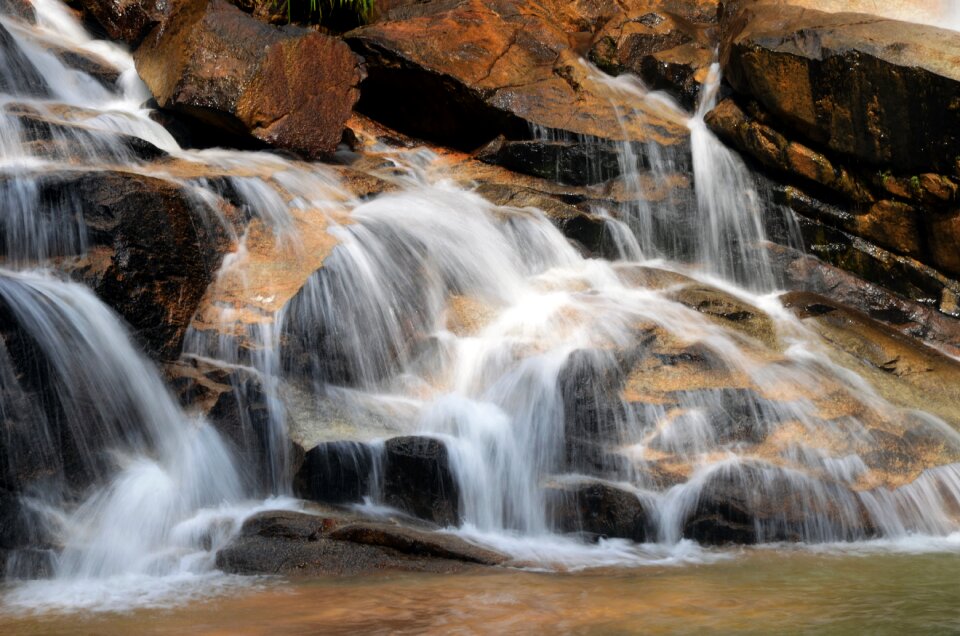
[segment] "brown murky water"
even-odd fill
[[[120,614],[46,614],[39,616],[0,616],[0,633],[7,634],[345,634],[368,633],[500,634],[557,633],[592,634],[646,633],[851,634],[960,634],[960,554],[843,556],[760,551],[745,553],[731,560],[709,565],[604,570],[567,574],[544,574],[505,570],[456,575],[384,575],[368,578],[273,582],[262,587],[167,610],[141,610]]]

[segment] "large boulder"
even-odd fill
[[[442,572],[461,571],[468,565],[499,565],[508,559],[503,555],[471,544],[453,535],[435,533],[428,530],[379,521],[375,522],[336,511],[319,509],[316,514],[276,511],[260,513],[245,522],[237,537],[216,554],[217,567],[228,572],[242,574],[322,575],[337,574],[366,574],[387,570]]]
[[[905,171],[934,171],[946,174],[960,174],[956,149],[960,135],[960,63],[960,39],[952,31],[858,14],[830,14],[791,5],[758,3],[737,9],[735,1],[727,6],[722,57],[725,77],[738,92],[755,98],[776,117],[814,143],[875,166],[895,166]]]
[[[76,4],[101,27],[110,39],[122,41],[135,46],[146,36],[149,31],[159,25],[166,19],[170,6],[191,0],[77,0]]]
[[[566,532],[579,533],[606,538],[623,538],[641,543],[657,539],[654,528],[655,516],[651,502],[646,501],[636,492],[605,481],[589,479],[562,481],[550,485],[547,490],[548,502],[554,523],[559,530]]]
[[[208,285],[213,279],[228,243],[223,227],[209,222],[210,211],[193,199],[178,183],[122,171],[77,171],[38,175],[33,182],[35,192],[32,213],[46,218],[49,245],[42,246],[52,257],[82,257],[64,264],[74,275],[90,285],[101,299],[128,322],[151,354],[163,359],[175,359],[179,354],[186,330]],[[0,182],[0,190],[17,185],[9,178]],[[6,236],[2,243],[10,245]]]
[[[178,3],[166,21],[149,34],[135,53],[136,68],[161,107],[179,111],[234,134],[247,135],[264,144],[315,158],[333,151],[341,139],[345,123],[359,95],[358,86],[364,74],[359,59],[338,39],[295,27],[278,28],[259,22],[223,0]]]
[[[503,0],[461,0],[417,5],[404,9],[402,16],[347,33],[348,42],[366,58],[369,72],[358,109],[400,131],[463,149],[473,149],[503,133],[509,138],[528,138],[530,126],[561,133],[619,140],[649,141],[672,146],[685,140],[685,128],[674,112],[654,108],[631,95],[611,91],[605,80],[582,63],[569,30],[589,27],[562,10],[552,11],[550,3],[520,3]]]
[[[450,465],[450,454],[445,444],[439,439],[424,437],[398,437],[387,441],[384,449],[382,473],[382,495],[385,503],[423,519],[445,526],[458,525],[460,521],[459,488]]]

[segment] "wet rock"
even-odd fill
[[[667,1],[626,3],[618,14],[609,20],[596,35],[588,57],[606,72],[617,75],[629,72],[639,76],[652,88],[669,92],[679,99],[683,106],[689,109],[694,107],[698,98],[701,84],[706,78],[716,44],[717,2],[674,2]]]
[[[618,424],[623,419],[623,407],[617,395],[624,382],[624,368],[630,364],[627,359],[639,354],[633,351],[618,352],[621,356],[607,351],[588,349],[581,349],[571,353],[557,377],[563,404],[565,465],[570,472],[584,472],[589,474],[606,473],[616,468],[606,447],[620,443]]]
[[[794,291],[809,291],[817,293],[843,305],[857,309],[909,336],[934,344],[955,355],[960,354],[960,322],[944,315],[934,307],[904,299],[883,287],[864,280],[844,270],[790,248],[771,244],[767,247],[771,260],[783,275],[782,279],[787,289]]]
[[[81,71],[90,75],[107,87],[113,87],[116,83],[120,76],[120,71],[106,60],[91,52],[55,47],[50,47],[48,50],[55,55],[66,67]]]
[[[483,148],[477,155],[478,159],[516,172],[571,185],[591,185],[601,183],[617,177],[621,174],[620,158],[616,147],[610,144],[591,142],[533,140],[511,141],[500,138]]]
[[[739,331],[772,347],[777,347],[776,329],[771,318],[764,312],[758,308],[721,290],[701,285],[689,285],[669,294],[672,299],[705,315],[726,327]]]
[[[794,292],[781,298],[785,306],[791,309],[808,325],[819,333],[838,353],[838,361],[848,368],[858,369],[879,394],[891,402],[904,408],[922,410],[938,416],[956,428],[960,427],[960,362],[854,310],[812,293]]]
[[[815,144],[879,167],[894,165],[906,171],[928,171],[952,175],[956,170],[956,149],[960,133],[960,114],[955,106],[960,98],[960,73],[955,62],[960,52],[960,44],[952,31],[854,14],[830,14],[795,6],[757,4],[729,14],[722,53],[724,76],[739,93],[753,97],[780,120]]]
[[[388,570],[440,572],[460,571],[469,565],[502,563],[506,557],[467,543],[451,535],[434,535],[427,531],[383,523],[371,522],[346,515],[341,512],[321,511],[320,515],[291,512],[267,512],[254,516],[245,523],[238,537],[216,554],[217,567],[230,573],[247,574],[320,575],[325,574],[352,575]]]
[[[112,157],[118,163],[130,161],[151,161],[166,157],[167,153],[146,140],[130,135],[100,131],[94,132],[83,127],[84,121],[99,114],[79,109],[64,108],[60,112],[43,114],[28,105],[12,103],[4,107],[4,114],[15,119],[18,125],[20,138],[26,147],[33,155],[66,161],[71,161],[90,152],[91,148],[95,148],[105,156]]]
[[[4,26],[0,24],[0,61],[4,65],[0,70],[0,90],[8,94],[43,98],[50,96],[50,91],[43,77],[37,69],[22,52],[9,32]]]
[[[796,225],[806,251],[833,265],[853,273],[869,282],[881,285],[907,299],[935,307],[947,315],[960,316],[960,305],[956,302],[960,295],[960,284],[929,266],[911,257],[893,253],[857,236],[837,228],[853,221],[850,212],[815,198],[797,187],[777,185],[774,190],[776,200],[797,212]],[[831,219],[829,224],[819,219]]]
[[[404,133],[470,151],[502,134],[511,139],[527,139],[530,126],[607,139],[649,141],[671,146],[686,138],[677,114],[654,110],[606,90],[602,80],[581,64],[566,31],[570,23],[584,21],[563,13],[566,8],[498,0],[466,0],[410,6],[402,16],[347,33],[348,43],[366,59],[369,70],[358,109]],[[629,114],[639,107],[643,113],[619,120],[618,108]]]
[[[383,459],[383,483],[382,490],[384,502],[419,518],[428,520],[443,526],[454,526],[460,523],[459,500],[459,489],[451,469],[449,452],[443,442],[437,439],[422,437],[399,437],[388,440],[385,444]]]
[[[640,543],[656,540],[652,506],[636,493],[613,484],[596,480],[561,481],[548,487],[548,506],[558,530],[571,533],[583,533],[605,538],[624,538]]]
[[[322,443],[306,452],[303,463],[295,477],[295,489],[299,496],[314,501],[337,504],[362,502],[364,496],[370,494],[371,482],[377,477],[379,456],[369,445],[358,442],[343,441]]]
[[[226,238],[219,226],[204,217],[209,212],[197,204],[175,183],[131,173],[112,171],[80,172],[55,173],[37,178],[37,214],[50,216],[65,209],[81,212],[89,249],[84,259],[72,265],[74,275],[90,285],[99,297],[122,316],[153,355],[169,360],[179,357],[183,337],[205,291],[212,280],[226,246]],[[76,219],[50,218],[52,225],[71,223]],[[62,256],[81,255],[68,251]]]
[[[146,36],[149,31],[159,25],[167,19],[169,8],[182,4],[187,4],[193,0],[76,0],[76,4],[91,18],[102,27],[108,37],[135,46]]]
[[[341,139],[345,123],[359,94],[357,88],[363,74],[359,59],[338,39],[291,26],[280,29],[263,24],[222,0],[209,0],[179,5],[166,23],[153,31],[135,53],[136,68],[161,107],[176,110],[236,135],[248,135],[265,144],[315,158],[333,152]]]
[[[409,555],[453,560],[490,566],[502,564],[507,561],[507,557],[494,551],[476,546],[450,534],[442,534],[385,523],[368,523],[351,523],[337,528],[329,533],[328,538],[339,541],[346,541],[358,544],[384,547]]]
[[[828,483],[763,464],[741,463],[716,469],[706,478],[699,491],[696,501],[688,511],[682,523],[682,536],[709,545],[762,543],[780,541],[830,541],[849,540],[871,536],[875,531],[856,495],[838,484]]]
[[[35,22],[36,16],[33,6],[29,0],[0,0],[0,14],[8,15],[16,17],[28,22]]]
[[[185,407],[202,414],[231,446],[238,460],[239,471],[246,479],[251,491],[266,493],[274,492],[278,484],[270,483],[273,478],[280,478],[283,484],[288,483],[289,475],[274,475],[282,467],[275,464],[284,456],[292,457],[295,463],[302,461],[303,450],[290,441],[275,439],[268,395],[258,374],[239,366],[220,366],[215,363],[188,358],[169,365],[166,370],[169,384]],[[285,444],[286,448],[274,448],[278,442]]]

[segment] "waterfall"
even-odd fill
[[[613,254],[584,255],[539,208],[497,205],[449,178],[442,159],[428,150],[376,147],[378,166],[366,172],[391,187],[368,200],[355,196],[335,168],[257,152],[182,149],[143,105],[148,97],[125,50],[92,39],[58,1],[36,0],[37,26],[0,15],[0,229],[4,236],[0,282],[0,413],[8,423],[2,493],[11,488],[29,518],[29,531],[58,587],[22,584],[8,601],[34,607],[64,593],[84,608],[183,578],[209,583],[216,553],[251,513],[270,507],[292,507],[293,438],[298,434],[383,453],[385,438],[415,434],[443,441],[457,488],[460,533],[538,565],[566,560],[581,565],[664,562],[690,554],[692,538],[712,538],[705,519],[723,505],[734,510],[736,540],[830,542],[958,531],[960,435],[934,415],[900,408],[884,398],[853,360],[836,358],[821,336],[782,305],[765,248],[765,220],[778,213],[741,159],[720,143],[703,122],[719,90],[719,68],[714,65],[694,115],[633,79],[592,76],[620,101],[655,106],[686,127],[690,142],[673,148],[626,142],[614,147],[626,203],[592,210],[613,237]],[[50,177],[121,169],[183,192],[193,222],[228,244],[184,336],[179,364],[223,371],[240,412],[240,439],[264,445],[262,463],[246,458],[211,423],[180,405],[128,326],[83,283],[68,282],[64,262],[92,255],[94,234],[77,193],[47,189]],[[578,498],[582,484],[620,494],[646,514],[633,542],[599,541],[579,516],[570,528],[554,513]],[[881,472],[886,443],[908,437],[933,458],[904,485]],[[112,86],[68,66],[50,51],[53,43],[98,55],[118,71]],[[648,189],[686,170],[694,184],[668,200],[648,201]],[[52,129],[48,143],[38,145],[24,126],[38,120]],[[9,556],[14,577],[29,549]],[[371,501],[382,502],[375,462]],[[535,140],[558,140],[556,131],[534,130]],[[262,399],[266,415],[255,421],[252,404]]]

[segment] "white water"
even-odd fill
[[[0,295],[51,361],[66,411],[77,405],[73,437],[97,442],[81,455],[99,479],[78,501],[64,496],[62,483],[37,485],[36,502],[61,548],[53,580],[19,584],[4,600],[13,607],[106,609],[165,604],[239,584],[212,572],[214,556],[249,514],[267,508],[297,506],[292,500],[250,501],[255,496],[290,493],[290,464],[285,440],[294,395],[306,395],[306,411],[328,400],[351,417],[361,442],[385,436],[364,417],[377,411],[391,435],[417,433],[437,436],[446,442],[460,489],[461,535],[499,548],[531,568],[704,562],[727,556],[683,538],[684,520],[698,504],[705,484],[722,475],[756,497],[749,507],[786,494],[801,498],[802,520],[775,518],[755,522],[760,542],[791,535],[807,542],[864,549],[955,549],[956,520],[949,511],[960,502],[960,472],[955,465],[935,468],[900,490],[858,488],[867,466],[854,449],[879,447],[866,423],[853,417],[825,421],[811,399],[828,386],[858,400],[873,420],[892,426],[907,416],[883,400],[855,373],[831,363],[819,338],[779,305],[762,251],[764,201],[741,162],[709,133],[702,120],[720,78],[713,76],[700,111],[689,118],[695,191],[693,254],[675,246],[690,239],[679,226],[656,241],[650,216],[663,211],[646,202],[607,212],[626,259],[681,272],[768,313],[786,347],[775,365],[757,358],[749,341],[671,298],[678,285],[650,288],[630,282],[630,265],[583,257],[540,210],[496,206],[444,178],[429,152],[383,152],[394,164],[390,178],[401,190],[366,201],[356,201],[330,170],[258,153],[184,151],[141,107],[146,94],[123,50],[90,39],[57,2],[38,2],[39,30],[3,19],[31,64],[51,81],[52,95],[7,95],[2,104],[26,103],[51,121],[63,121],[63,103],[97,113],[63,141],[80,143],[82,154],[40,155],[19,141],[16,118],[0,116],[0,166],[12,179],[2,192],[8,262],[20,267],[44,267],[53,257],[87,250],[82,218],[68,201],[53,224],[34,215],[35,175],[82,166],[121,165],[162,177],[164,168],[139,162],[110,133],[142,138],[186,161],[225,175],[234,195],[294,259],[302,257],[296,214],[323,214],[340,245],[289,304],[252,322],[235,306],[220,307],[220,330],[194,328],[183,347],[186,360],[214,360],[258,378],[269,405],[269,465],[251,481],[210,425],[183,412],[118,321],[87,289],[46,272],[14,271],[0,273]],[[676,408],[637,404],[604,394],[624,355],[653,327],[689,347],[699,346],[752,385],[740,422],[769,436],[797,423],[810,435],[838,436],[842,450],[797,442],[763,458],[738,434],[726,434],[711,418],[731,406],[723,390],[679,391]],[[655,543],[603,540],[597,546],[559,534],[549,514],[545,482],[586,475],[627,488],[654,509]],[[208,180],[166,175],[196,194],[198,214],[224,226],[237,245],[222,264],[219,283],[251,276],[250,229],[221,215],[216,205],[226,194]],[[98,52],[124,72],[119,87],[105,87],[67,68],[42,49],[46,37],[75,48]],[[571,377],[602,410],[591,423],[601,451],[568,444]],[[649,467],[665,454],[691,466],[690,477],[675,484],[659,484]],[[608,80],[610,89],[638,100],[663,100],[629,80]],[[947,446],[960,444],[960,436],[928,416],[921,423]],[[634,147],[619,149],[626,179],[641,189]],[[675,166],[653,147],[646,149],[655,178]],[[274,290],[239,287],[268,305]],[[796,390],[794,399],[769,399],[786,385]],[[888,538],[865,543],[873,526]],[[301,416],[323,423],[320,411]],[[670,259],[688,255],[687,266]]]

